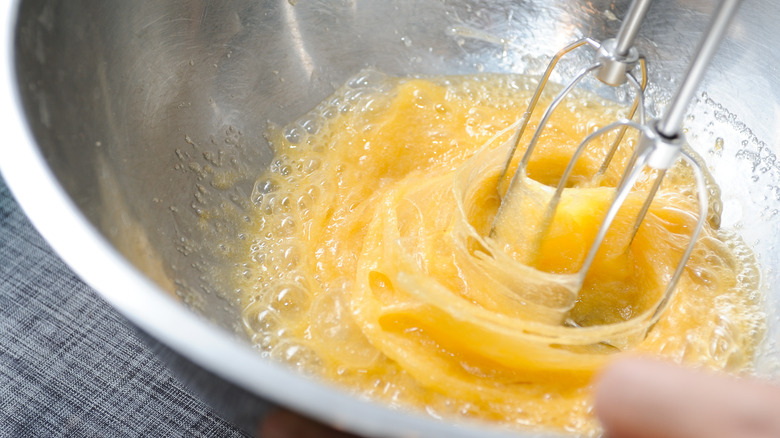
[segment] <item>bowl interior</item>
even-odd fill
[[[268,120],[285,125],[307,112],[363,67],[371,66],[392,75],[504,72],[540,73],[550,55],[566,44],[585,35],[601,40],[616,34],[628,2],[597,2],[488,0],[432,2],[371,0],[351,1],[238,0],[215,2],[184,0],[118,2],[58,1],[21,1],[15,43],[16,72],[26,117],[43,155],[61,185],[95,228],[156,284],[217,325],[240,336],[239,317],[220,267],[237,224],[227,218],[203,221],[204,212],[225,207],[240,212],[258,175],[269,165],[273,154],[262,136]],[[722,189],[725,226],[735,229],[758,254],[768,308],[778,308],[780,297],[776,224],[780,219],[780,171],[775,156],[780,135],[780,74],[772,63],[780,54],[780,29],[775,24],[772,0],[746,0],[699,93],[686,124],[690,144],[703,156]],[[652,5],[637,44],[650,61],[650,105],[660,111],[682,74],[687,57],[693,51],[712,7],[711,2],[678,0]],[[777,376],[776,341],[780,336],[777,315],[771,315],[768,337],[759,354],[758,372]],[[588,60],[585,54],[562,65],[564,74]]]

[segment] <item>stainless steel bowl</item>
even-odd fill
[[[371,65],[392,75],[488,72],[538,72],[551,53],[579,36],[608,37],[616,32],[628,1],[588,1],[448,0],[423,2],[395,0],[229,0],[214,2],[191,0],[140,0],[132,1],[42,0],[5,2],[0,8],[4,25],[0,99],[16,104],[4,127],[0,166],[4,178],[32,221],[69,265],[140,328],[198,365],[250,392],[361,434],[389,436],[484,436],[506,433],[480,424],[453,425],[353,398],[346,393],[260,358],[239,335],[237,312],[213,266],[222,260],[215,240],[235,232],[233,224],[218,221],[207,228],[198,227],[198,211],[249,195],[254,177],[268,165],[272,155],[262,135],[267,120],[283,124],[305,113],[361,68]],[[690,142],[705,158],[724,192],[724,225],[736,229],[759,255],[768,308],[779,308],[780,286],[776,265],[779,259],[780,165],[776,157],[780,135],[780,73],[775,62],[780,56],[780,11],[772,0],[746,0],[692,108],[687,125]],[[663,106],[713,7],[705,0],[659,0],[651,7],[638,44],[651,61],[651,102]],[[773,317],[758,359],[759,374],[778,376],[776,341],[780,338],[780,323]]]

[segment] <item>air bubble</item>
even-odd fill
[[[290,198],[290,196],[284,196],[280,201],[279,203],[280,211],[286,212],[290,212],[292,207],[292,202]]]
[[[264,196],[274,192],[274,191],[278,190],[279,186],[277,182],[272,179],[268,178],[269,179],[262,179],[257,181],[254,185],[251,197],[252,202],[258,205],[263,201]]]
[[[714,328],[709,347],[709,354],[717,361],[724,364],[727,363],[729,358],[733,353],[735,347],[731,339],[732,337],[730,334],[728,329],[722,326]]]
[[[377,109],[375,107],[376,99],[370,99],[366,101],[365,101],[360,108],[360,112],[363,113],[368,113],[373,112]],[[366,127],[365,126],[364,131],[368,131],[369,129],[370,128]]]
[[[296,246],[289,246],[283,253],[283,265],[288,271],[294,269],[299,265],[301,256],[300,251]]]
[[[350,90],[346,93],[345,94],[345,99],[349,102],[354,103],[361,99],[365,93],[364,91],[356,89],[352,90]]]
[[[273,194],[266,194],[258,199],[256,202],[260,207],[261,212],[266,215],[271,215],[274,213],[277,200],[276,196]]]
[[[313,200],[317,200],[319,197],[321,191],[319,187],[315,186],[309,186],[306,190],[306,194]]]
[[[321,165],[321,162],[319,158],[311,158],[306,161],[303,166],[303,170],[305,173],[309,174],[319,169]]]
[[[322,362],[318,354],[312,349],[304,344],[291,341],[284,341],[275,346],[271,352],[271,356],[278,360],[285,362],[304,372],[312,373],[321,367]]]
[[[304,129],[307,134],[313,135],[317,133],[319,128],[318,127],[316,120],[312,119],[308,119],[303,121],[300,125]]]
[[[347,82],[347,86],[351,88],[372,88],[386,80],[387,76],[385,74],[373,69],[367,69],[362,71],[356,76],[351,79]]]
[[[271,311],[267,307],[262,299],[258,299],[253,303],[247,306],[245,310],[245,314],[246,316],[244,320],[245,326],[253,335],[258,334],[264,335],[274,332],[281,327],[278,317]]]
[[[714,253],[707,253],[704,258],[704,265],[711,269],[716,269],[725,267],[726,263],[724,259],[718,255]]]
[[[300,286],[306,290],[309,290],[309,281],[306,276],[302,273],[298,271],[289,272],[287,277],[292,283]]]
[[[333,355],[345,366],[360,368],[369,366],[380,358],[381,354],[371,345],[353,319],[350,310],[350,305],[347,298],[348,294],[345,289],[329,287],[325,295],[319,297],[312,310],[313,319],[311,328],[313,336],[320,338],[322,342],[330,346]],[[349,282],[345,282],[341,284],[349,287]]]
[[[265,228],[267,221],[265,217],[260,215],[256,221],[255,231],[260,232]],[[249,222],[251,221],[247,221],[245,222]]]
[[[279,226],[279,230],[282,236],[286,237],[290,235],[294,232],[295,228],[295,220],[290,216],[285,216],[281,221]]]
[[[713,273],[712,270],[705,268],[697,267],[692,269],[692,279],[698,283],[709,288],[713,288],[717,285],[718,276]]]
[[[301,142],[304,136],[304,135],[300,127],[295,126],[287,128],[284,133],[284,137],[286,141],[287,141],[291,144],[297,144]]]
[[[297,202],[297,207],[299,216],[305,220],[310,218],[312,214],[312,210],[311,209],[314,203],[312,198],[309,194],[305,194],[298,197]]]
[[[269,306],[272,309],[284,320],[296,320],[309,308],[309,296],[308,292],[298,285],[292,284],[283,284],[275,287]]]

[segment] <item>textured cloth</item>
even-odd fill
[[[64,265],[27,220],[0,178],[0,437],[111,437],[138,436],[161,437],[237,437],[246,435],[219,415],[186,389],[158,359],[132,326]]]

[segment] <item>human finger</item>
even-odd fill
[[[734,437],[759,438],[780,437],[780,388],[763,382],[701,372],[658,361],[637,359],[628,359],[614,363],[604,371],[597,382],[595,408],[608,436],[612,438],[730,438]]]
[[[354,435],[339,431],[310,419],[289,411],[279,409],[274,411],[265,418],[258,428],[258,436],[261,438],[359,438]]]

